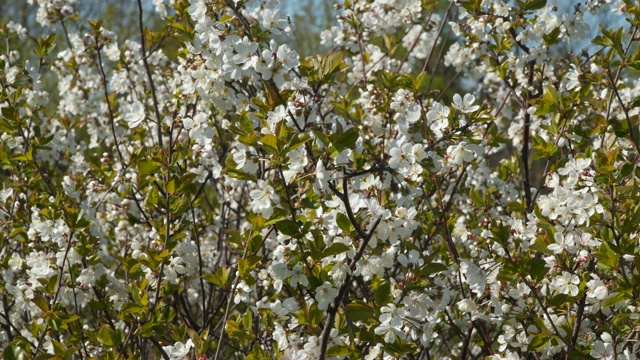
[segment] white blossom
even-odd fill
[[[139,126],[144,120],[146,116],[144,106],[141,102],[137,101],[131,105],[129,111],[125,114],[124,118],[130,128],[134,128]]]
[[[335,298],[338,294],[338,290],[334,288],[332,284],[328,282],[325,282],[315,290],[315,298],[318,304],[318,309],[323,311],[327,309],[330,303],[332,303]]]

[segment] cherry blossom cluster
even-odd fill
[[[640,205],[639,48],[640,8],[630,0],[586,2],[569,6],[556,0],[501,1],[354,0],[336,3],[335,24],[321,32],[321,43],[331,51],[303,58],[296,52],[295,25],[279,1],[161,0],[133,2],[139,37],[124,38],[103,21],[78,18],[78,1],[40,0],[28,2],[44,32],[26,52],[27,28],[14,21],[0,25],[6,48],[0,49],[0,277],[0,349],[10,357],[100,358],[107,357],[182,359],[420,359],[441,358],[542,359],[571,358],[635,359],[638,354]],[[149,28],[148,18],[155,17],[160,27]]]

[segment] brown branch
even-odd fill
[[[439,39],[441,35],[447,20],[449,13],[454,3],[452,0],[446,10],[444,17],[440,26],[434,42],[432,47],[429,53],[427,58],[424,63],[421,71],[423,72],[426,71],[428,65],[430,61],[436,47],[437,43],[437,39]]]
[[[631,140],[634,145],[639,157],[640,155],[640,145],[638,142],[636,134],[634,134],[634,127],[630,119],[629,112],[622,99],[617,88],[616,81],[612,77],[610,71],[607,71],[607,75],[611,81],[613,91],[622,109],[625,116],[626,121],[629,128],[629,135]]]
[[[558,329],[547,310],[547,307],[543,303],[540,297],[537,289],[527,281],[525,281],[526,285],[530,288],[531,292],[537,301],[544,314],[547,318],[553,329],[555,334],[569,349],[579,352],[578,350],[561,335]]]
[[[350,206],[348,199],[347,179],[343,176],[343,193],[338,191],[334,184],[329,183],[332,190],[344,203],[349,218],[356,231],[362,240],[358,251],[350,262],[349,267],[351,271],[355,270],[356,263],[362,258],[367,246],[382,218],[380,216],[370,229],[369,232],[365,232],[357,221]],[[331,330],[332,329],[336,314],[350,284],[352,275],[348,274],[339,289],[337,296],[328,308],[324,326],[320,340],[320,351],[318,360],[324,360],[326,355],[327,348]]]
[[[163,148],[162,130],[162,126],[161,117],[159,109],[155,86],[153,81],[152,74],[147,58],[145,46],[145,35],[143,21],[143,11],[142,7],[141,0],[137,0],[139,12],[139,17],[138,17],[141,36],[141,45],[142,59],[147,75],[150,87],[153,103],[154,110],[157,123],[157,134],[159,147]]]
[[[525,103],[524,114],[523,137],[523,142],[521,152],[521,159],[523,170],[523,183],[525,195],[526,213],[530,213],[532,206],[532,200],[530,180],[529,148],[531,125],[531,116],[528,110],[529,108],[529,102],[532,96],[531,90],[527,90],[527,97]],[[528,84],[529,86],[533,83],[534,67],[535,63],[530,63],[528,78]]]
[[[171,358],[169,356],[158,341],[154,336],[152,336],[148,339],[150,339],[153,344],[154,344],[161,354],[163,358],[163,359],[168,360]]]
[[[98,58],[98,62],[102,83],[103,91],[105,96],[105,100],[107,104],[112,135],[117,152],[121,162],[125,160],[119,148],[115,126],[115,119],[114,112],[112,108],[111,103],[109,99],[109,91],[108,93],[106,74],[103,67],[99,41],[100,34],[95,34],[95,40],[96,50]]]
[[[586,306],[586,299],[588,295],[584,294],[580,301],[576,315],[575,326],[572,332],[572,339],[571,343],[575,346],[577,345],[578,337],[583,315],[584,315],[584,311]],[[586,270],[589,272],[593,271],[596,263],[595,258],[592,257]]]
[[[362,78],[365,88],[367,85],[367,74],[365,62],[365,54],[363,49],[361,40],[362,36],[357,23],[357,20],[354,14],[354,19],[353,19],[356,32],[356,37],[359,50],[361,58],[362,69],[363,73]]]
[[[634,25],[634,30],[624,51],[625,57],[628,52],[633,41],[638,31],[638,27]],[[610,117],[611,112],[612,100],[614,95],[612,92],[609,96],[607,107],[606,118],[606,120],[607,124]],[[622,70],[622,66],[620,66],[617,70],[613,82],[614,86],[616,84],[619,79]]]

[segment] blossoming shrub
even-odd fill
[[[640,51],[637,45],[640,10],[632,1],[589,1],[562,8],[562,1],[532,0],[501,1],[353,0],[337,6],[338,24],[322,33],[323,44],[333,51],[301,60],[291,46],[293,24],[275,2],[204,0],[152,1],[165,27],[151,32],[142,21],[146,7],[138,0],[140,39],[119,39],[103,22],[76,18],[75,0],[31,0],[44,33],[33,44],[33,55],[25,55],[26,29],[14,22],[2,24],[0,58],[0,255],[1,279],[0,344],[4,358],[325,359],[542,358],[635,358],[640,349],[639,168],[640,140],[638,118]],[[594,25],[603,13],[616,17],[598,30]],[[56,77],[57,89],[46,88],[42,76]],[[180,50],[164,53],[169,40]]]

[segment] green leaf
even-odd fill
[[[597,36],[591,41],[596,45],[598,45],[606,47],[614,45],[613,44],[613,42],[609,39],[603,36]]]
[[[262,258],[259,256],[252,256],[246,259],[239,259],[238,262],[238,268],[240,275],[240,276],[244,277],[252,271],[255,267],[261,260]]]
[[[352,230],[352,224],[348,217],[342,213],[337,213],[336,218],[336,222],[338,226],[345,234],[349,234]]]
[[[54,33],[45,37],[41,37],[40,42],[40,47],[39,51],[35,52],[41,57],[44,57],[48,55],[52,51],[55,46],[55,40],[56,34]]]
[[[226,325],[225,330],[230,338],[236,340],[251,340],[254,338],[249,334],[248,334],[240,328],[236,321],[232,320],[228,320]]]
[[[88,220],[83,218],[79,218],[75,223],[72,228],[75,230],[82,230],[92,225],[92,222]]]
[[[504,266],[497,276],[497,280],[508,283],[516,279],[521,269],[515,261],[506,260]]]
[[[322,254],[322,258],[343,253],[351,249],[349,246],[343,243],[335,243],[323,250]]]
[[[253,347],[253,351],[246,356],[245,360],[271,360],[272,358],[266,354],[259,344],[254,344]]]
[[[374,318],[374,312],[372,308],[368,305],[364,303],[358,302],[354,303],[347,304],[345,308],[346,314],[349,319],[353,321],[365,321]]]
[[[50,311],[49,310],[49,304],[47,300],[45,298],[41,297],[37,297],[31,300],[36,306],[37,306],[44,312]]]
[[[275,109],[275,107],[282,104],[282,102],[279,96],[278,95],[278,91],[272,84],[272,80],[268,81],[263,80],[263,84],[265,89],[265,94],[267,102],[268,108],[270,110]]]
[[[548,96],[551,101],[555,104],[559,104],[561,100],[559,95],[556,90],[554,86],[550,85],[548,85],[545,89],[545,91],[544,96],[547,97]]]
[[[46,290],[49,295],[53,295],[57,287],[59,275],[57,274],[49,278],[49,279],[46,283]]]
[[[18,112],[15,108],[11,107],[3,107],[0,111],[5,118],[14,122],[18,120]]]
[[[420,275],[424,276],[428,276],[432,274],[444,271],[445,271],[449,268],[447,266],[441,263],[437,263],[433,262],[435,263],[430,263],[423,266],[420,270]]]
[[[255,182],[256,180],[255,176],[253,175],[248,174],[242,171],[233,169],[231,168],[227,168],[226,170],[229,175],[230,176],[237,179],[242,180],[250,180]]]
[[[378,307],[381,307],[388,304],[388,299],[390,295],[391,291],[391,288],[389,283],[385,281],[383,281],[378,287],[375,293],[375,302]]]
[[[565,294],[558,294],[554,296],[549,298],[548,297],[547,304],[555,307],[559,307],[568,302],[573,300],[569,295]]]
[[[402,355],[411,354],[417,354],[417,345],[413,343],[403,342],[396,342],[394,343],[385,343],[383,346],[384,351],[396,357],[401,358],[406,358]]]
[[[536,257],[527,260],[524,265],[521,273],[523,276],[530,275],[536,282],[540,282],[545,276],[550,269],[546,267],[546,263],[543,259]]]
[[[108,307],[109,306],[105,303],[106,302],[93,300],[89,302],[89,307],[95,311],[103,311],[107,309]]]
[[[340,357],[348,355],[351,351],[351,350],[348,346],[342,345],[336,345],[334,346],[333,346],[327,350],[326,355],[328,357]]]
[[[290,151],[294,150],[298,148],[307,142],[313,139],[312,138],[311,136],[305,133],[301,133],[303,134],[295,134],[288,145],[288,151]]]
[[[561,27],[558,26],[548,34],[543,35],[543,40],[544,40],[547,47],[557,44],[560,40],[559,34],[560,36]]]
[[[551,337],[546,335],[538,334],[539,335],[535,335],[529,344],[528,349],[531,351],[538,351],[544,348],[547,344],[551,338]]]
[[[339,153],[348,148],[349,148],[355,144],[359,137],[359,130],[355,127],[350,129],[345,132],[340,136],[330,136],[333,145],[337,152]]]
[[[254,146],[258,141],[257,135],[255,133],[252,133],[248,134],[244,134],[239,136],[238,139],[241,143],[252,146]]]
[[[16,347],[14,345],[10,344],[8,346],[4,348],[2,352],[3,354],[3,360],[17,360],[18,358],[19,353],[16,351]]]
[[[183,214],[185,211],[189,209],[190,205],[190,199],[186,196],[184,195],[172,202],[171,207],[170,205],[171,212],[174,217],[177,217]]]
[[[173,178],[167,183],[166,188],[167,194],[168,192],[171,196],[172,195],[175,193],[177,182],[175,178]]]
[[[265,223],[266,219],[259,215],[251,212],[252,213],[247,214],[246,217],[247,221],[253,226],[254,230],[260,230]]]
[[[533,320],[533,324],[538,331],[537,334],[540,335],[545,335],[550,337],[552,334],[547,328],[543,319],[539,317],[534,317]]]
[[[127,303],[123,305],[120,314],[122,316],[129,314],[135,314],[139,316],[145,312],[148,308],[148,307],[144,305],[131,302],[132,303]]]
[[[636,60],[636,61],[631,62],[626,65],[629,68],[636,71],[640,72],[640,60]]]
[[[205,281],[212,283],[218,286],[223,289],[227,288],[230,272],[229,268],[221,267],[216,270],[214,274],[205,274],[202,276]]]
[[[414,78],[413,83],[413,89],[416,93],[421,92],[425,89],[428,84],[428,81],[424,81],[427,79],[428,73],[423,71],[419,75]]]
[[[150,322],[146,323],[138,330],[140,335],[144,337],[148,338],[154,335],[154,334],[158,332],[155,330],[157,323],[153,322]]]
[[[628,300],[632,298],[631,294],[627,291],[621,291],[617,293],[610,296],[604,301],[603,306],[604,307],[608,307],[613,306],[623,301]]]
[[[638,225],[640,222],[640,204],[632,209],[631,208],[624,212],[626,217],[622,225],[623,233],[632,233],[636,230]],[[633,165],[634,164],[628,164]]]
[[[244,329],[246,329],[248,331],[253,328],[253,315],[251,311],[252,310],[247,310],[243,316],[242,322]]]
[[[598,264],[597,262],[598,267],[606,269],[615,269],[618,264],[618,257],[615,252],[614,252],[606,241],[603,241],[598,251],[594,255],[598,260]]]
[[[333,52],[324,57],[321,62],[322,68],[318,70],[320,70],[320,76],[325,77],[331,75],[349,66],[342,61],[343,57],[343,52]]]
[[[33,147],[29,147],[29,148],[25,154],[19,154],[13,157],[12,160],[16,161],[20,161],[29,162],[33,160]]]
[[[276,223],[276,227],[278,231],[285,235],[293,237],[300,233],[299,232],[298,226],[294,221],[286,219],[287,220],[283,220]]]
[[[141,175],[146,175],[157,172],[157,170],[161,168],[162,164],[156,161],[149,159],[145,159],[138,162],[138,173]]]
[[[484,202],[482,194],[478,189],[471,189],[469,193],[470,198],[474,203],[476,206],[480,207],[484,207]]]
[[[523,10],[527,11],[532,10],[537,10],[542,8],[546,6],[547,0],[529,0],[524,7]]]
[[[114,338],[113,340],[114,334],[113,330],[106,325],[103,325],[100,329],[97,335],[97,340],[101,343],[106,346],[111,346],[115,345]]]
[[[278,151],[278,146],[277,141],[278,143],[276,136],[272,134],[267,134],[260,139],[259,142],[270,148],[271,148],[276,151]]]
[[[249,253],[253,254],[257,252],[261,247],[263,242],[263,238],[261,234],[260,233],[256,233],[251,237],[249,241],[248,248]]]

